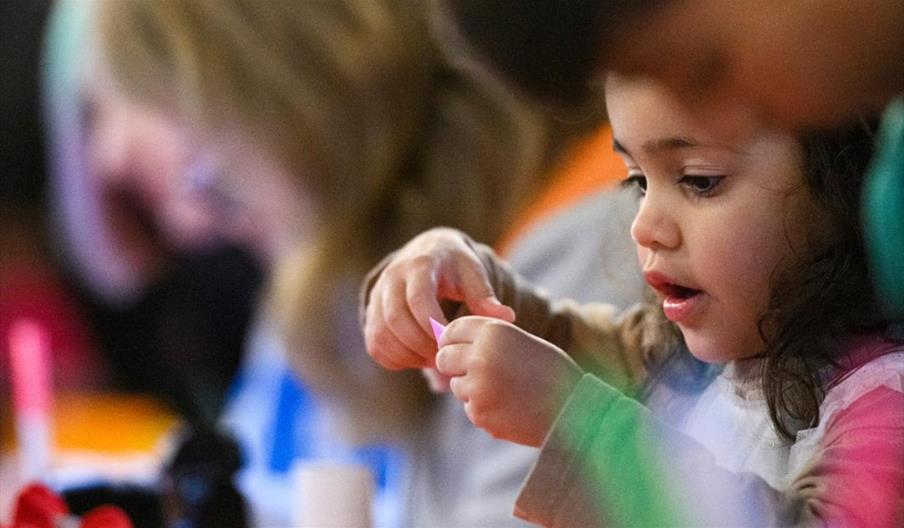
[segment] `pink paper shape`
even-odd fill
[[[435,338],[438,343],[446,327],[431,317],[429,319]]]

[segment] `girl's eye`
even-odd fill
[[[708,196],[712,195],[725,176],[702,176],[686,175],[681,178],[680,183],[696,194],[702,196]]]
[[[645,195],[647,187],[647,181],[645,176],[641,174],[629,174],[628,177],[621,182],[621,186],[624,188],[636,188],[641,196]]]

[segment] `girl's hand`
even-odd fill
[[[457,319],[449,325],[440,340],[440,349],[436,359],[437,368],[443,374],[451,376],[451,389],[456,398],[464,402],[466,414],[475,425],[485,430],[494,437],[530,446],[540,446],[565,401],[584,373],[579,366],[560,349],[504,321],[482,317],[469,316]]]
[[[368,353],[382,366],[392,370],[433,367],[437,347],[429,321],[429,316],[445,324],[446,318],[439,304],[445,301],[462,302],[474,314],[514,321],[514,311],[497,300],[484,267],[462,233],[448,228],[435,228],[417,236],[402,248],[385,268],[371,289],[365,312],[364,334]]]

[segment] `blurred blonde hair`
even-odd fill
[[[270,290],[270,306],[304,381],[316,391],[335,394],[392,428],[392,416],[403,420],[424,401],[420,377],[380,372],[385,381],[385,409],[374,411],[373,396],[364,396],[358,406],[351,400],[370,391],[362,377],[336,359],[347,352],[332,321],[338,311],[353,311],[356,306],[331,306],[331,299],[357,286],[364,274],[384,255],[424,229],[438,225],[455,226],[488,243],[496,242],[521,206],[543,182],[552,144],[561,144],[561,137],[551,137],[550,119],[520,102],[496,77],[459,50],[451,39],[440,39],[430,0],[134,0],[102,2],[99,15],[100,40],[113,75],[127,92],[162,109],[171,109],[211,132],[237,126],[245,130],[300,179],[322,210],[313,240],[279,263]]]

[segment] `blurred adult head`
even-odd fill
[[[877,0],[866,3],[843,0],[821,0],[738,2],[731,0],[585,0],[532,2],[529,6],[513,0],[446,0],[466,35],[472,35],[476,45],[528,90],[550,99],[568,103],[587,94],[588,81],[603,69],[655,77],[673,89],[699,116],[714,118],[724,112],[735,113],[739,105],[759,120],[794,129],[840,124],[860,113],[873,113],[904,88],[904,4],[897,0]],[[496,28],[495,34],[482,29],[489,24]]]

